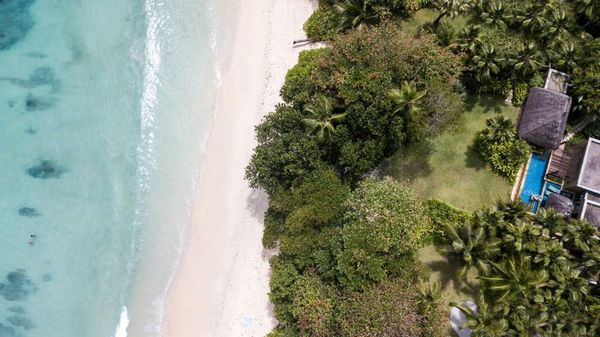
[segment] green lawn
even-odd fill
[[[425,8],[427,9],[422,9],[414,13],[410,18],[404,19],[400,21],[400,25],[401,29],[411,35],[414,35],[424,24],[431,23],[437,18],[438,12],[432,9]],[[457,16],[459,17],[453,18],[446,17],[441,20],[443,22],[449,22],[454,29],[457,34],[461,29],[465,26],[468,19],[462,16]]]
[[[445,247],[440,247],[432,245],[428,245],[419,251],[420,260],[431,270],[430,279],[431,282],[439,281],[441,285],[442,293],[445,299],[450,302],[458,302],[474,298],[478,290],[478,282],[475,269],[470,270],[467,274],[467,281],[463,282],[458,276],[460,270],[460,266],[457,261],[451,259],[445,251]]]
[[[422,198],[438,198],[449,202],[457,207],[472,210],[491,205],[500,197],[508,197],[512,183],[490,171],[472,148],[472,143],[475,133],[485,127],[485,121],[497,114],[502,114],[514,119],[516,109],[506,105],[500,100],[489,98],[469,98],[467,102],[464,117],[455,130],[444,133],[434,138],[406,148],[399,150],[397,154],[385,161],[382,166],[382,173],[408,183],[411,188]]]

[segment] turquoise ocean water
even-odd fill
[[[158,0],[0,0],[0,192],[0,337],[64,337],[157,336],[160,329],[164,296],[175,270],[181,247],[182,231],[189,217],[195,181],[213,110],[218,78],[215,57],[216,38],[210,0]]]

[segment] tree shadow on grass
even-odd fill
[[[461,268],[460,261],[447,251],[446,246],[436,246],[429,249],[433,248],[438,255],[431,260],[423,263],[434,273],[439,273],[439,279],[443,291],[454,293],[458,297],[457,300],[467,296],[471,298],[475,298],[479,286],[476,277],[476,272],[474,268],[468,271],[465,279],[459,278],[459,272]]]
[[[465,152],[465,163],[467,167],[475,169],[479,171],[485,168],[486,164],[481,156],[475,148],[474,144],[470,144],[467,148]]]
[[[386,175],[392,176],[398,180],[412,180],[421,177],[428,176],[433,172],[430,163],[430,158],[434,151],[434,146],[430,141],[426,140],[419,143],[403,147],[397,151],[397,153],[382,163],[381,168],[382,172]]]
[[[498,96],[492,95],[468,95],[465,100],[465,107],[466,111],[472,111],[476,106],[480,106],[483,113],[502,113],[502,108],[505,104],[502,98]]]

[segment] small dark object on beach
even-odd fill
[[[38,212],[35,208],[27,207],[21,207],[18,211],[19,215],[25,217],[38,217],[42,215],[42,214]]]

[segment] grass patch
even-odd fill
[[[441,284],[442,294],[447,301],[461,302],[461,301],[474,299],[478,291],[477,271],[473,268],[467,273],[466,282],[462,281],[458,276],[460,268],[459,263],[453,259],[445,252],[445,248],[432,245],[428,245],[419,250],[419,254],[420,260],[431,270],[430,279],[431,282],[439,281]]]
[[[455,130],[446,132],[431,139],[402,149],[396,154],[384,162],[382,166],[382,173],[406,182],[422,198],[436,198],[444,200],[457,207],[472,211],[476,209],[494,204],[498,198],[506,198],[510,192],[512,182],[502,178],[491,171],[472,148],[473,140],[476,132],[484,128],[486,120],[498,114],[504,115],[514,120],[516,113],[516,108],[505,105],[501,99],[471,97],[467,100],[465,113],[462,120]]]
[[[400,22],[400,26],[402,30],[411,35],[416,34],[420,28],[424,25],[428,23],[432,23],[438,16],[438,12],[434,10],[429,8],[425,8],[418,11],[414,13],[411,17],[404,19]],[[454,28],[456,33],[457,33],[467,24],[468,18],[463,16],[459,16],[454,18],[445,17],[440,21],[449,23]]]

